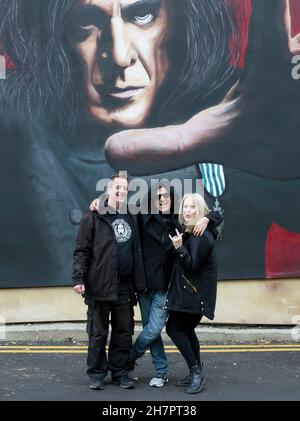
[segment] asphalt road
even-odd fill
[[[85,373],[86,367],[86,348],[79,344],[73,345],[67,344],[63,346],[57,345],[51,347],[47,345],[33,346],[15,345],[11,347],[0,346],[0,400],[9,402],[20,401],[99,401],[103,402],[126,401],[162,401],[166,402],[203,401],[300,401],[300,345],[290,344],[269,344],[264,346],[255,344],[231,345],[207,345],[203,346],[202,358],[206,377],[206,388],[198,395],[189,395],[173,384],[176,380],[186,375],[187,369],[183,359],[174,347],[168,346],[167,351],[169,363],[169,383],[161,389],[152,388],[147,384],[154,373],[149,354],[144,356],[135,372],[139,379],[134,390],[124,390],[117,386],[111,384],[110,375],[106,379],[106,386],[104,391],[91,391],[88,386],[88,379]]]

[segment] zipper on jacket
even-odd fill
[[[113,234],[114,246],[116,255],[116,259],[118,258],[117,255],[117,243],[116,238],[113,227],[112,226],[102,215],[100,215],[100,219],[106,223],[110,228]],[[115,301],[119,300],[118,299],[118,270],[117,259],[116,261],[116,266],[115,275],[116,279],[115,290]]]
[[[195,292],[198,292],[197,288],[190,282],[184,274],[181,274],[181,275],[183,278],[191,287]]]
[[[168,287],[166,295],[166,297],[164,309],[167,310],[168,295],[172,282],[173,277],[175,270],[177,262],[175,262],[174,265],[172,272],[172,273]]]

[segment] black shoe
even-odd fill
[[[92,379],[91,377],[90,383],[89,385],[90,389],[95,390],[104,390],[104,385],[103,378],[99,377],[93,377]]]
[[[192,378],[191,374],[190,374],[185,377],[185,378],[180,380],[175,383],[176,386],[181,387],[185,387],[190,386],[191,382],[191,376]]]
[[[204,382],[205,380],[202,368],[202,365],[197,364],[191,368],[191,382],[186,392],[189,394],[193,394],[201,392],[204,386]]]
[[[115,384],[119,385],[121,388],[126,389],[133,389],[134,387],[134,383],[132,379],[128,377],[128,374],[117,377],[113,377],[112,379],[112,383]]]

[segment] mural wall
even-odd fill
[[[297,0],[114,0],[0,0],[0,54],[7,64],[0,81],[0,288],[67,285],[71,283],[72,255],[79,223],[91,200],[99,194],[96,190],[97,181],[125,169],[133,176],[152,178],[190,178],[203,183],[209,207],[222,211],[225,221],[219,245],[219,279],[282,278],[300,276],[300,120],[299,115],[300,91],[300,6]]]

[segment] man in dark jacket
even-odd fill
[[[134,330],[134,317],[135,291],[145,290],[145,279],[142,254],[139,238],[138,227],[136,218],[127,212],[125,204],[128,192],[128,180],[118,175],[111,178],[107,191],[107,201],[105,205],[105,212],[89,212],[82,220],[76,243],[76,248],[74,254],[73,279],[75,292],[84,295],[85,302],[88,306],[87,319],[87,332],[89,336],[89,345],[87,362],[88,368],[87,372],[90,377],[90,389],[104,390],[104,379],[111,370],[113,383],[118,384],[125,389],[133,388],[133,382],[128,376],[128,359],[132,343],[132,337]],[[109,350],[107,358],[105,349],[109,330],[109,321],[110,315],[112,328]]]

